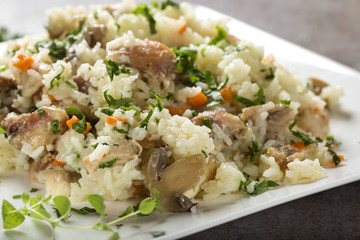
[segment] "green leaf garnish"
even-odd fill
[[[59,121],[60,120],[56,119],[52,121],[51,125],[51,129],[54,134],[57,134],[62,131],[59,129]]]
[[[179,4],[176,3],[170,0],[168,0],[166,1],[161,3],[161,8],[160,6],[161,10],[167,9],[166,8],[169,6],[171,6],[175,8],[179,8]]]
[[[108,108],[105,108],[101,110],[101,112],[107,115],[112,116],[115,110],[119,108],[124,109],[122,110],[127,110],[126,108],[130,107],[130,103],[134,101],[130,98],[124,98],[116,99],[109,94],[106,93],[110,90],[109,89],[105,91],[104,90],[103,96],[104,94],[104,97],[109,106]],[[134,109],[132,108],[128,109],[130,110]],[[135,110],[137,111],[136,108]]]
[[[149,121],[153,113],[153,110],[151,109],[146,117],[139,123],[139,127],[141,128],[145,128],[147,131],[147,127],[149,123]]]
[[[218,34],[212,39],[211,40],[208,44],[209,45],[215,45],[223,49],[227,46],[231,44],[227,38],[227,32],[222,27],[218,26],[215,28],[218,30]]]
[[[53,202],[54,202],[56,208],[60,214],[60,218],[64,219],[66,220],[69,213],[71,209],[71,204],[68,198],[64,196],[57,196],[53,198]]]
[[[147,5],[145,4],[139,4],[135,10],[132,13],[136,15],[142,15],[148,20],[149,24],[150,32],[152,35],[157,33],[156,28],[155,29],[156,22],[151,13]]]
[[[245,105],[245,107],[249,107],[252,106],[265,104],[264,88],[262,87],[260,87],[259,91],[254,96],[258,97],[253,101],[243,97],[237,95],[233,95],[233,98],[237,101]]]
[[[6,134],[6,130],[4,128],[0,127],[0,134]]]
[[[6,71],[7,70],[7,66],[3,65],[1,65],[0,68],[0,72]]]
[[[108,168],[113,166],[119,159],[117,156],[116,158],[115,158],[111,160],[106,162],[102,162],[99,164],[99,168]]]
[[[22,223],[25,219],[24,215],[17,211],[17,209],[11,204],[6,200],[4,198],[2,205],[2,210],[3,228],[6,229],[12,229],[22,224]]]
[[[44,113],[46,113],[44,109],[38,109],[37,111],[41,118],[42,117],[46,114]]]
[[[275,182],[270,180],[265,180],[260,183],[261,184],[256,185],[254,191],[251,193],[249,194],[252,196],[256,196],[262,193],[263,193],[273,187],[276,187],[280,185]]]
[[[89,202],[99,214],[103,217],[105,217],[105,207],[104,200],[100,195],[96,194],[92,194],[88,196],[87,199]]]
[[[163,236],[167,233],[164,231],[153,231],[155,232],[151,232],[151,235],[155,238],[162,236]]]
[[[201,125],[203,125],[209,128],[209,129],[213,129],[211,121],[210,122],[209,118],[205,117],[203,119],[203,124]]]
[[[63,75],[64,69],[65,69],[63,65],[60,65],[61,69],[59,73],[51,80],[50,85],[49,91],[50,90],[55,86],[59,87],[59,81],[61,77],[62,73]]]
[[[290,106],[291,102],[291,100],[280,100],[280,103],[286,106]]]
[[[155,207],[155,203],[153,199],[152,198],[149,198],[145,199],[140,203],[139,208],[140,209],[138,209],[141,214],[146,215],[150,214],[154,209]]]
[[[292,135],[299,138],[304,142],[304,146],[307,146],[311,144],[315,143],[315,142],[309,135],[299,131],[294,131],[292,130],[295,125],[296,125],[297,121],[297,119],[295,119],[289,126],[289,130],[291,131]]]
[[[86,119],[84,116],[80,121],[72,124],[72,129],[73,129],[77,132],[81,134],[87,129],[87,126]]]
[[[244,153],[244,155],[249,157],[249,159],[250,163],[254,163],[255,155],[257,153],[261,151],[261,149],[259,149],[257,141],[252,140],[252,146],[248,146],[248,150],[250,151]]]
[[[80,110],[74,107],[70,107],[66,109],[66,113],[70,115],[76,115],[76,117],[78,117],[80,119],[84,118],[85,116]]]
[[[30,191],[30,193],[36,192],[40,189],[36,188],[31,188]]]

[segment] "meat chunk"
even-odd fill
[[[86,31],[85,35],[85,39],[89,46],[92,48],[96,45],[97,42],[99,42],[103,45],[101,46],[104,47],[104,43],[106,32],[106,26],[102,24],[95,24],[91,26],[91,28]]]
[[[172,82],[170,74],[175,65],[175,54],[168,47],[161,43],[155,41],[134,39],[128,36],[123,36],[127,39],[120,39],[115,40],[117,44],[111,42],[107,45],[108,57],[109,59],[117,62],[120,64],[126,64],[138,69],[143,72],[147,73],[159,79],[160,88],[164,90],[168,89],[172,86]]]
[[[12,79],[11,79],[4,77],[0,76],[0,89],[4,90],[7,89],[15,89],[17,85],[16,86],[16,82]]]
[[[268,149],[267,154],[274,157],[276,162],[279,166],[282,171],[285,171],[286,168],[288,163],[293,161],[296,159],[303,160],[305,157],[304,153],[301,152],[296,148],[290,145],[283,145],[285,146],[277,147],[272,147]]]
[[[73,79],[76,84],[77,84],[78,90],[79,91],[83,93],[88,94],[88,89],[90,85],[91,85],[89,81],[85,80],[82,76],[74,76]]]
[[[9,116],[3,120],[1,124],[6,130],[9,141],[15,147],[20,150],[24,143],[30,144],[33,149],[50,144],[54,143],[58,136],[66,131],[66,121],[68,120],[68,116],[64,110],[51,107],[43,107],[42,110],[44,110],[44,114],[41,116],[39,112],[35,111],[30,114],[13,115]]]
[[[322,89],[328,86],[329,86],[329,84],[319,79],[315,78],[311,78],[309,79],[311,82],[311,89],[316,95],[320,95],[322,91]]]
[[[81,176],[79,173],[66,171],[63,167],[59,166],[50,166],[52,167],[47,168],[45,172],[45,183],[47,191],[51,193],[54,196],[62,195],[66,196],[70,196],[71,192],[70,184],[77,181],[80,177]]]
[[[318,137],[325,139],[328,135],[329,129],[329,119],[328,115],[323,111],[325,110],[320,110],[312,108],[300,108],[297,120],[297,126],[306,131],[306,132],[310,132],[313,136]]]
[[[243,109],[242,115],[242,119],[247,122],[251,122],[252,129],[257,129],[256,134],[261,134],[263,128],[266,126],[266,131],[263,137],[265,142],[271,139],[275,139],[273,140],[279,139],[281,132],[288,128],[291,122],[294,118],[294,115],[290,108],[286,106],[276,105],[257,105],[259,106],[254,106]],[[267,116],[264,123],[263,114],[267,112]]]
[[[31,181],[38,182],[43,182],[43,180],[42,178],[40,173],[44,172],[47,168],[51,166],[52,161],[54,160],[55,156],[53,153],[47,152],[39,158],[35,160],[34,159],[30,161],[29,166],[29,178]]]
[[[117,159],[113,166],[122,165],[122,166],[126,164],[128,162],[136,158],[141,154],[142,148],[136,141],[129,141],[123,140],[125,141],[122,141],[117,144],[119,146],[113,146],[106,156],[105,156],[101,159],[93,159],[92,160],[90,156],[85,157],[83,160],[83,164],[87,170],[91,173],[96,171],[101,163],[108,162],[114,160],[115,158],[119,158]]]
[[[237,139],[241,138],[247,133],[248,129],[245,125],[245,124],[240,118],[233,115],[224,111],[218,110],[209,110],[211,111],[206,111],[202,112],[197,116],[192,119],[192,122],[197,125],[203,125],[203,120],[204,118],[208,118],[212,123],[215,123],[221,127],[222,129],[230,138]]]
[[[147,169],[147,173],[149,178],[149,188],[151,193],[153,188],[157,189],[159,192],[161,204],[169,211],[176,212],[182,212],[189,211],[194,204],[190,199],[196,196],[196,195],[200,190],[201,185],[213,177],[218,166],[214,161],[210,159],[207,162],[202,154],[198,154],[176,160],[176,161],[169,166],[169,156],[171,153],[167,147],[156,148],[150,158]]]

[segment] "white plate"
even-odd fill
[[[341,85],[345,91],[345,96],[341,101],[341,110],[332,114],[331,119],[331,133],[343,144],[339,150],[346,160],[340,167],[327,170],[328,178],[309,184],[281,186],[277,189],[270,191],[256,197],[236,194],[205,203],[201,202],[198,209],[198,213],[175,214],[167,213],[162,214],[156,213],[146,217],[136,217],[123,222],[124,226],[119,230],[121,239],[152,239],[151,231],[165,231],[166,235],[157,239],[172,239],[182,237],[280,204],[299,198],[355,181],[360,179],[360,124],[360,111],[358,105],[360,98],[358,91],[360,87],[360,73],[350,68],[318,55],[239,21],[233,19],[211,9],[198,5],[195,10],[198,15],[213,18],[227,18],[231,20],[229,24],[230,32],[240,38],[265,46],[266,53],[273,53],[280,62],[301,77],[317,77],[335,85]],[[0,232],[0,239],[52,239],[51,229],[46,225],[37,221],[27,221],[15,230]],[[0,197],[18,203],[17,208],[21,205],[19,200],[12,200],[12,195],[20,193],[24,191],[28,192],[33,185],[28,181],[26,175],[16,175],[10,174],[0,176],[1,180],[0,187]],[[91,231],[76,231],[56,229],[56,240],[65,239],[108,239],[109,233]],[[119,215],[125,205],[118,203],[109,203],[107,206],[109,218]],[[70,219],[76,225],[86,225],[94,223],[95,218],[89,217],[80,217],[73,215]],[[0,53],[4,48],[4,44],[0,44]]]

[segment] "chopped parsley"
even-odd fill
[[[255,154],[261,151],[261,149],[259,149],[257,141],[252,140],[252,145],[250,146],[248,146],[248,150],[250,151],[246,152],[245,151],[245,156],[249,157],[249,159],[250,163],[254,163]]]
[[[243,104],[247,107],[258,105],[266,104],[265,103],[264,88],[262,87],[260,87],[259,91],[254,96],[258,97],[253,101],[249,99],[239,96],[235,94],[233,97],[235,100]]]
[[[6,134],[6,130],[4,128],[0,127],[0,134]]]
[[[244,172],[243,173],[245,180],[246,181],[241,180],[240,183],[238,190],[239,191],[243,190],[252,196],[256,196],[261,194],[273,187],[276,187],[280,185],[275,182],[270,180],[264,180],[261,182],[256,184],[254,188],[254,191],[250,193],[248,192],[247,187],[252,181],[250,179],[250,175]],[[259,181],[258,177],[255,181]]]
[[[70,115],[75,115],[80,119],[84,117],[84,114],[78,109],[74,107],[70,107],[66,109],[66,113]]]
[[[150,32],[152,35],[157,33],[156,28],[155,29],[156,22],[151,13],[147,5],[145,4],[139,4],[135,10],[132,13],[136,15],[142,15],[148,20],[149,24]]]
[[[164,236],[166,234],[165,231],[153,231],[155,232],[151,232],[151,235],[155,238],[162,236]]]
[[[59,73],[51,80],[50,85],[49,91],[50,90],[55,86],[59,87],[59,81],[61,77],[62,73],[63,75],[64,69],[65,69],[63,65],[60,65],[61,69]]]
[[[96,210],[94,208],[84,207],[80,209],[71,208],[70,210],[75,213],[83,215],[88,215],[90,213],[96,213]]]
[[[218,46],[218,47],[223,49],[227,46],[231,44],[227,38],[227,34],[226,30],[219,26],[217,26],[216,29],[218,30],[218,34],[213,39],[212,38],[208,44],[209,45],[214,45]]]
[[[271,67],[268,68],[262,69],[261,68],[260,72],[266,72],[265,79],[273,79],[275,77],[273,68]]]
[[[166,1],[161,3],[160,7],[162,11],[163,10],[165,9],[169,6],[171,6],[175,8],[179,8],[179,4],[174,2],[170,0],[168,0]]]
[[[108,108],[105,108],[101,110],[101,112],[107,115],[112,116],[115,110],[119,108],[123,109],[124,110],[131,110],[134,108],[129,108],[130,106],[130,104],[133,100],[130,98],[124,98],[116,99],[109,94],[106,93],[110,90],[108,89],[109,90],[104,91],[104,97],[109,106]],[[134,109],[134,110],[138,111],[135,109]]]
[[[209,129],[213,129],[211,121],[210,122],[209,118],[205,117],[203,119],[203,124],[201,125],[203,125],[209,128]]]
[[[96,19],[97,21],[98,17],[98,12],[96,10],[93,15],[94,19]]]
[[[315,142],[309,135],[299,131],[294,131],[292,130],[295,125],[296,125],[297,121],[297,119],[295,119],[289,126],[289,130],[291,131],[292,135],[299,138],[304,142],[304,146],[307,146],[311,144],[315,143]]]
[[[198,116],[199,113],[195,111],[192,111],[192,115],[193,117]]]
[[[291,102],[291,100],[280,100],[280,103],[286,106],[290,106]]]
[[[51,125],[51,129],[54,134],[58,134],[61,130],[59,128],[59,121],[60,120],[56,119],[52,121]]]
[[[209,157],[208,156],[208,154],[203,150],[201,150],[201,151],[205,158]]]
[[[77,91],[78,89],[78,87],[73,84],[68,80],[65,80],[65,83],[73,89]]]
[[[37,188],[31,188],[30,193],[36,192],[40,189]]]
[[[85,115],[79,122],[75,123],[72,124],[72,129],[73,129],[77,132],[81,134],[82,133],[87,129],[87,125]]]
[[[333,151],[334,150],[328,149],[328,151],[332,156],[333,162],[335,165],[336,167],[341,161],[340,157]]]
[[[153,110],[151,109],[146,117],[139,123],[139,127],[141,128],[145,128],[147,131],[147,127],[149,123],[149,121],[153,113]]]
[[[108,168],[113,166],[119,158],[117,157],[109,161],[100,163],[99,166],[99,168]]]
[[[117,76],[121,74],[122,73],[126,74],[130,74],[130,69],[123,66],[120,68],[118,63],[115,61],[109,60],[111,59],[107,59],[105,60],[106,64],[106,69],[111,81],[113,81],[114,76]]]
[[[42,117],[46,114],[44,113],[46,113],[44,109],[38,109],[37,111],[41,118]]]
[[[0,72],[6,71],[7,70],[7,66],[3,65],[1,65],[0,68]]]

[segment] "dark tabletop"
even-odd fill
[[[219,11],[283,38],[356,69],[360,71],[360,1],[356,0],[287,0],[203,0],[195,0],[190,2],[204,5]],[[184,238],[188,240],[195,239],[298,239],[304,240],[309,239],[360,239],[360,181],[293,201],[241,218]],[[79,1],[63,0],[50,1],[40,0],[27,1],[21,0],[0,0],[0,25],[11,25],[13,31],[29,33],[38,32],[32,26],[42,26],[44,19],[36,18],[40,13],[44,17],[43,10],[49,7],[67,4],[96,2],[101,4],[102,0],[83,0]],[[33,22],[21,21],[20,11],[13,11],[20,8],[29,10],[27,16],[34,15]],[[102,2],[115,2],[112,0]]]

